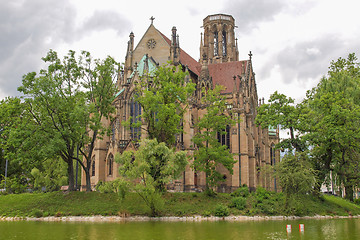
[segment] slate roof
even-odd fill
[[[199,76],[200,75],[199,66],[201,70],[201,65],[187,53],[182,49],[180,47],[180,63],[185,66],[187,65],[189,70],[190,70]],[[171,40],[159,31],[159,32],[166,42],[171,46]]]
[[[233,77],[236,76],[236,83],[237,89],[239,89],[240,81],[237,75],[240,75],[246,72],[246,70],[248,62],[247,60],[243,61],[237,61],[221,63],[213,64],[209,64],[208,67],[209,71],[209,75],[212,77],[213,87],[216,85],[222,85],[226,88],[224,92],[228,93],[233,91],[234,83]]]
[[[212,78],[213,86],[219,84],[225,86],[226,89],[222,92],[227,93],[234,91],[233,90],[234,85],[233,76],[241,75],[246,72],[247,66],[249,62],[247,59],[242,61],[237,61],[221,63],[213,64],[208,64],[209,73]],[[180,62],[183,66],[187,65],[189,70],[190,70],[194,73],[199,76],[201,71],[201,64],[194,59],[188,54],[180,48]],[[159,32],[166,42],[171,46],[171,40],[159,31]],[[237,76],[236,81],[236,85],[239,89],[240,82],[239,78]]]

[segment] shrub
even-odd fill
[[[262,203],[265,199],[269,199],[269,198],[271,195],[272,194],[265,189],[261,187],[256,188],[255,197],[258,203]]]
[[[354,203],[358,205],[360,205],[360,198],[356,199],[354,199]]]
[[[230,208],[231,207],[235,208],[239,210],[243,210],[246,206],[246,198],[242,197],[236,197],[231,200]]]
[[[206,217],[210,217],[211,215],[211,211],[205,210],[204,212],[203,210],[202,216]]]
[[[236,197],[248,197],[249,195],[249,190],[247,186],[245,185],[237,189],[232,193],[231,192],[231,196]]]
[[[215,209],[214,214],[214,215],[218,217],[222,217],[229,216],[230,212],[228,207],[222,204],[218,204]]]
[[[37,209],[33,209],[30,214],[30,215],[35,217],[38,218],[43,217],[43,212],[41,210]]]

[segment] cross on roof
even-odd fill
[[[248,55],[249,55],[250,60],[252,60],[252,56],[253,56],[252,52],[250,51]]]
[[[155,18],[152,16],[151,15],[150,21],[151,19],[151,23],[152,25]]]

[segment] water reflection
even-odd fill
[[[360,239],[360,219],[329,219],[325,220],[263,221],[239,222],[174,222],[139,222],[105,223],[72,223],[22,222],[0,222],[0,239],[5,239],[9,240],[18,239],[40,240],[47,239],[74,239],[84,240],[107,239],[124,239],[129,240],[133,239],[156,240],[176,239],[217,240],[248,239],[252,240],[263,239],[281,240],[288,239],[351,239]],[[292,224],[292,232],[287,234],[286,230],[286,224]],[[299,223],[305,224],[305,232],[299,232]]]

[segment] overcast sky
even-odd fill
[[[198,61],[202,20],[208,15],[220,13],[232,15],[235,19],[240,55],[240,60],[248,59],[249,50],[253,52],[253,65],[256,76],[258,95],[266,99],[276,90],[299,100],[303,98],[307,90],[315,86],[327,70],[331,60],[346,56],[353,51],[360,57],[360,24],[359,19],[360,1],[356,0],[211,0],[184,0],[180,1],[158,0],[137,0],[129,1],[107,0],[97,1],[91,0],[0,0],[0,99],[10,96],[18,96],[17,87],[21,85],[22,75],[32,71],[38,72],[42,65],[41,58],[51,49],[63,55],[70,49],[79,52],[83,50],[90,51],[94,57],[103,58],[110,55],[120,62],[124,62],[126,48],[130,32],[134,32],[136,45],[150,24],[150,17],[155,16],[154,24],[156,28],[169,37],[173,26],[177,27],[180,38],[180,46]]]

